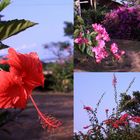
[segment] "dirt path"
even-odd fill
[[[121,40],[114,40],[111,42],[116,42],[119,46],[119,48],[126,51],[126,55],[122,59],[117,62],[112,62],[112,60],[107,60],[101,64],[97,64],[93,62],[93,58],[87,57],[83,54],[79,54],[79,52],[75,54],[75,71],[88,71],[105,72],[138,72],[140,71],[140,41]]]
[[[64,94],[49,94],[45,92],[44,93],[40,92],[35,92],[34,91],[33,96],[38,106],[41,110],[43,112],[48,113],[46,114],[51,114],[63,122],[63,124],[61,127],[50,132],[48,132],[45,130],[43,130],[40,124],[36,111],[31,102],[29,102],[26,109],[19,115],[15,121],[12,121],[5,125],[0,129],[0,140],[70,140],[72,139],[73,131],[73,97],[72,95]]]
[[[132,61],[131,66],[131,71],[140,71],[140,52],[138,52],[132,51],[128,53],[128,55]]]

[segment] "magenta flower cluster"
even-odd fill
[[[100,63],[103,59],[107,58],[110,54],[114,54],[113,55],[117,60],[121,58],[121,56],[126,52],[119,50],[119,49],[117,44],[115,43],[111,44],[110,48],[108,49],[106,46],[106,42],[109,42],[110,40],[110,39],[109,35],[104,27],[100,24],[94,23],[96,24],[92,24],[93,32],[90,33],[90,31],[86,31],[86,33],[84,32],[80,32],[79,36],[76,38],[75,38],[74,42],[82,47],[82,45],[86,45],[85,46],[90,48],[92,53],[94,54],[95,59],[97,63]],[[95,37],[91,37],[94,33]]]
[[[125,39],[131,39],[140,40],[140,4],[139,6],[127,7],[128,6],[121,7],[106,14],[104,21],[102,22],[103,24],[106,28],[108,32],[112,38]]]
[[[105,41],[108,41],[106,42],[110,41],[110,38],[108,34],[105,29],[106,28],[101,27],[103,26],[99,24],[94,23],[96,24],[92,24],[92,26],[94,30],[94,31],[98,33],[96,37],[96,42],[97,40],[98,44],[97,46],[92,48],[92,52],[96,53],[95,54],[96,61],[97,63],[101,62],[101,60],[107,57],[108,57],[109,54],[108,53],[105,46]]]

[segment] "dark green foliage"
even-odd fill
[[[84,21],[86,26],[89,27],[91,24],[96,23],[101,23],[103,20],[105,15],[109,10],[104,6],[105,7],[98,6],[97,7],[96,12],[94,9],[82,10],[82,17]]]
[[[0,126],[2,126],[8,118],[9,114],[9,112],[7,111],[2,111],[4,112],[0,112]]]
[[[3,49],[10,47],[9,46],[5,44],[4,45],[1,41],[0,43],[0,50]]]
[[[121,94],[120,107],[120,109],[123,113],[123,111],[127,112],[132,115],[136,116],[140,116],[140,92],[138,91],[134,91],[132,95],[133,96],[128,95],[124,93]]]
[[[73,61],[71,60],[69,61],[65,61],[65,62],[61,64],[62,63],[55,63],[51,69],[50,69],[52,72],[52,78],[54,82],[53,86],[52,84],[52,89],[56,91],[67,92],[71,91],[73,88]]]
[[[6,65],[4,65],[0,64],[0,69],[4,70],[5,71],[9,71],[9,65],[4,64]]]
[[[66,22],[65,20],[64,25],[65,23],[64,31],[64,35],[69,37],[72,38],[73,38],[73,24],[70,22]]]
[[[69,92],[73,90],[73,63],[72,59],[69,59],[71,60],[65,61],[62,63],[54,62],[46,64],[44,64],[44,68],[47,73],[43,75],[45,76],[44,88],[40,87],[36,88],[43,91],[44,91],[48,90],[64,92]]]
[[[47,88],[51,90],[63,92],[69,92],[73,90],[73,49],[70,42],[68,41],[63,41],[65,42],[58,41],[60,42],[53,42],[49,44],[45,44],[44,48],[51,52],[54,56],[55,58],[55,62],[50,63],[45,65],[47,66],[43,68],[47,69],[46,70],[51,72],[51,74],[49,74],[49,78],[47,74],[46,76],[45,83],[45,89],[47,89]],[[73,38],[73,24],[69,22],[64,22],[65,25],[64,30],[64,35],[70,37],[68,38]]]

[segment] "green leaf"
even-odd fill
[[[91,32],[90,34],[94,39],[97,35],[97,32]]]
[[[79,45],[79,48],[83,54],[85,52],[86,44],[85,43],[81,45]]]
[[[33,26],[37,24],[37,23],[32,22],[27,20],[21,19],[23,20],[14,19],[16,20],[5,21],[1,21],[0,24],[0,41],[1,41],[14,35],[15,35],[20,32],[23,31],[28,28]]]
[[[84,25],[84,20],[81,18],[83,17],[77,16],[77,19],[80,25]]]
[[[0,69],[5,71],[9,71],[10,66],[7,64],[0,64]]]
[[[2,49],[9,48],[9,46],[4,44],[1,42],[0,43],[0,51]]]
[[[87,56],[88,55],[92,57],[94,56],[93,51],[92,53],[91,47],[88,46],[86,49]]]
[[[78,37],[80,32],[79,28],[78,30],[77,28],[74,32],[74,38]]]
[[[9,0],[2,0],[0,3],[0,12],[10,4],[12,2]]]

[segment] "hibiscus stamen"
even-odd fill
[[[38,115],[41,121],[41,124],[43,128],[49,128],[47,129],[55,128],[59,127],[62,123],[60,121],[53,117],[48,115],[47,116],[40,111],[34,100],[30,94],[29,96],[32,102],[38,113]]]

